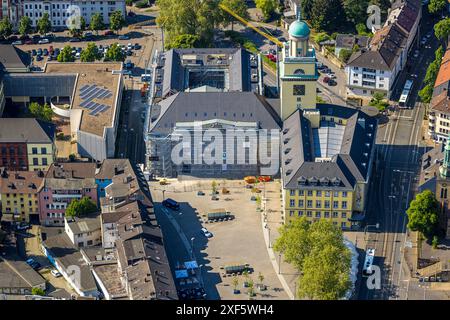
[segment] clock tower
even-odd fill
[[[280,70],[280,86],[281,116],[283,121],[298,109],[316,109],[316,82],[319,76],[317,70],[315,53],[314,49],[309,49],[308,41],[309,43],[310,30],[307,24],[302,20],[299,12],[296,20],[289,27],[289,40],[282,49],[281,59],[279,64]]]

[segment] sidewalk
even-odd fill
[[[275,240],[279,235],[277,230],[282,226],[281,213],[281,203],[280,182],[278,181],[269,185],[268,189],[266,184],[265,196],[263,192],[262,203],[262,207],[266,209],[261,215],[261,225],[268,254],[276,274],[284,289],[291,300],[295,300],[295,296],[297,277],[298,277],[297,272],[293,267],[282,260],[284,258],[278,253],[274,252],[272,247]]]

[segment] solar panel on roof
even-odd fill
[[[89,88],[85,89],[85,91],[81,94],[80,95],[80,96],[84,96],[88,94],[94,90],[95,90],[96,86],[94,85],[90,86]]]
[[[93,114],[99,111],[99,110],[104,106],[100,104],[96,104],[96,107],[91,109],[91,113],[89,114]]]
[[[99,94],[97,98],[100,99],[105,99],[103,98],[109,94],[109,93],[108,89],[107,91],[106,89],[105,91],[100,94]]]
[[[104,97],[102,98],[105,99],[106,99],[112,96],[112,93],[110,92]]]
[[[89,88],[89,85],[84,85],[80,90],[81,94],[82,93]]]
[[[85,106],[87,109],[92,109],[92,108],[95,104],[95,102],[91,101]]]

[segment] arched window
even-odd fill
[[[298,69],[294,71],[294,75],[304,75],[305,73],[306,72],[302,69]]]

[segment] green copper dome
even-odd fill
[[[309,37],[310,33],[310,30],[308,26],[305,22],[299,20],[295,20],[289,27],[289,31],[288,31],[290,36],[298,38],[305,38]]]

